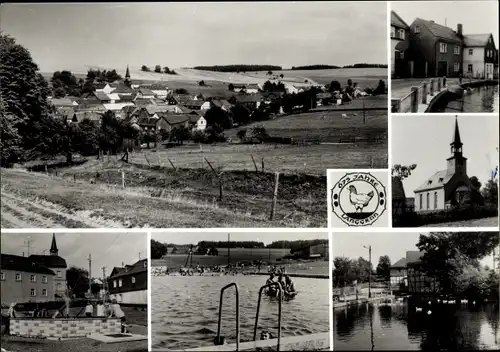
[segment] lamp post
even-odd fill
[[[368,298],[371,298],[371,265],[371,245],[367,246],[362,246],[365,248],[369,250],[369,291]]]

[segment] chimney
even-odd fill
[[[122,269],[124,266],[124,262],[122,262]]]
[[[463,35],[462,31],[463,33],[463,28],[462,24],[458,23],[460,24],[457,24],[457,33],[460,37],[461,36]]]

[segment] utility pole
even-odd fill
[[[31,242],[31,237],[29,236],[27,240],[24,241],[25,245],[23,246],[27,247],[27,254],[28,258],[30,256]]]
[[[371,273],[372,269],[371,260],[371,245],[367,246],[362,246],[365,248],[369,250],[369,293],[368,298],[371,298]]]
[[[106,293],[107,293],[106,284],[107,283],[106,280],[106,275],[105,270],[106,272],[106,267],[104,266],[102,267],[103,277],[103,289],[105,293],[103,296],[103,302],[105,301]]]
[[[91,264],[92,260],[91,258],[91,254],[89,253],[88,261],[89,263],[89,271],[88,275],[89,279],[89,294],[91,294],[92,293],[91,288],[92,277],[91,274]]]
[[[230,264],[230,235],[228,232],[228,267]]]

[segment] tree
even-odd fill
[[[151,249],[151,259],[161,259],[168,251],[168,247],[164,244],[153,239],[151,239],[151,245],[150,243]]]
[[[228,88],[229,91],[234,91],[234,85],[231,83],[229,83]]]
[[[171,72],[169,68],[165,66],[164,68],[163,66],[163,70],[165,74],[170,74]]]
[[[154,71],[157,73],[161,73],[162,70],[160,65],[156,65]]]
[[[206,86],[205,82],[203,81],[205,80],[202,80],[198,82],[199,86]]]
[[[240,104],[235,104],[237,105],[233,105],[230,109],[230,112],[232,116],[233,122],[239,124],[239,125],[243,124],[247,124],[250,120],[250,113],[247,108]]]
[[[334,287],[344,287],[352,284],[356,276],[354,268],[355,267],[353,262],[351,259],[344,257],[334,257],[333,263],[334,269],[332,274],[333,282]]]
[[[231,128],[233,123],[231,116],[227,112],[216,106],[214,106],[207,110],[204,117],[207,122],[207,126],[212,127],[216,131],[220,133],[225,129]]]
[[[260,125],[259,125],[252,127],[252,137],[257,139],[262,142],[267,138],[269,137],[269,136],[264,126]]]
[[[484,201],[483,197],[480,192],[481,186],[482,186],[480,181],[479,180],[476,176],[473,176],[469,178],[470,183],[471,183],[472,188],[471,186],[470,194],[467,195],[465,201],[464,199],[464,203],[472,204],[477,205],[484,205]]]
[[[408,165],[410,166],[405,166],[398,164],[397,164],[393,166],[391,171],[392,177],[396,177],[402,180],[410,176],[413,170],[415,170],[417,166],[416,164]]]
[[[391,265],[390,258],[386,255],[379,257],[379,262],[376,269],[377,276],[381,277],[386,281],[390,281],[390,271]]]
[[[485,204],[492,207],[498,208],[498,184],[494,179],[490,179],[485,185],[481,192],[482,195],[484,199]]]
[[[180,95],[189,94],[188,90],[187,90],[183,88],[178,88],[180,89],[176,89],[175,92],[177,94],[182,94]]]
[[[242,143],[244,139],[245,139],[247,131],[246,129],[242,129],[237,132],[237,136],[240,140]]]
[[[146,65],[142,65],[141,70],[144,72],[149,72],[150,70]]]
[[[190,131],[184,126],[179,126],[181,127],[174,128],[171,132],[170,139],[177,142],[182,145],[184,141],[189,139],[191,136]]]
[[[284,78],[284,74],[280,74],[280,78],[283,79]]]
[[[88,271],[84,269],[72,266],[66,271],[66,279],[69,290],[71,294],[81,298],[85,297],[85,293],[87,293],[89,289],[89,278]]]

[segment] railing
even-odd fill
[[[253,340],[256,341],[257,337],[257,332],[260,309],[261,298],[263,290],[272,286],[276,286],[278,290],[278,328],[277,347],[277,351],[280,351],[281,333],[281,315],[282,311],[283,291],[280,282],[272,282],[274,283],[267,284],[261,287],[259,291],[258,302],[254,329]]]
[[[239,351],[240,339],[240,326],[239,303],[239,294],[238,285],[234,282],[224,286],[221,290],[220,298],[219,313],[218,322],[217,335],[215,339],[215,345],[222,345],[225,343],[224,338],[220,336],[221,325],[222,315],[223,295],[225,290],[231,287],[235,286],[236,296],[236,351]],[[280,312],[281,310],[281,304],[280,306]]]
[[[428,104],[428,96],[430,99],[441,92],[446,86],[446,76],[441,78],[433,78],[429,81],[425,81],[419,86],[411,87],[411,91],[407,95],[402,98],[391,98],[391,111],[394,113],[418,113],[418,104]]]

